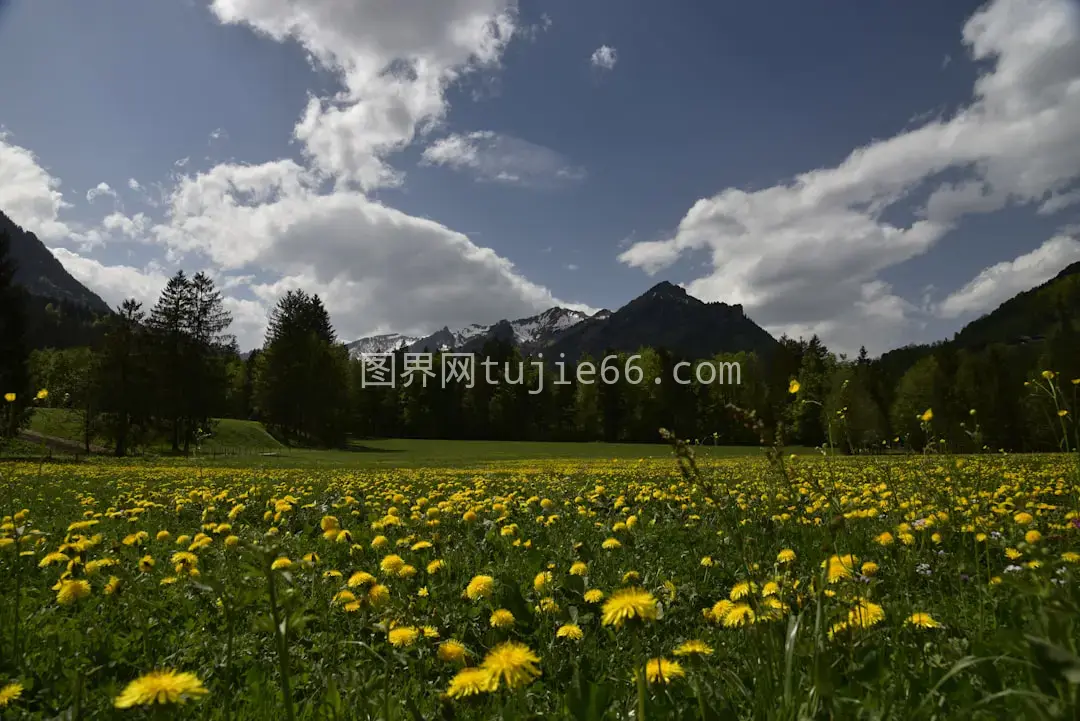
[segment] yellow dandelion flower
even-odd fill
[[[59,605],[71,605],[84,598],[88,597],[91,593],[91,588],[89,582],[81,580],[65,580],[61,581],[57,590],[56,600]]]
[[[537,574],[534,578],[533,585],[534,590],[538,593],[543,592],[553,582],[553,573],[545,571]]]
[[[627,621],[635,619],[645,620],[655,620],[658,612],[657,603],[653,595],[644,589],[632,587],[618,590],[610,596],[604,604],[602,611],[602,625],[612,625],[619,629]]]
[[[757,591],[757,585],[749,581],[741,581],[734,586],[730,592],[729,597],[731,601],[737,601],[744,598]]]
[[[491,596],[494,590],[494,578],[488,575],[478,575],[473,577],[466,588],[465,593],[468,599],[473,601]]]
[[[580,627],[574,623],[569,623],[559,627],[556,632],[556,637],[559,638],[574,640],[579,640],[583,638],[584,634]]]
[[[713,651],[712,647],[703,641],[699,640],[688,640],[676,647],[673,651],[673,655],[678,656],[691,656],[698,655],[705,656],[712,655]]]
[[[492,627],[503,629],[513,626],[515,621],[513,613],[506,609],[498,609],[492,613],[489,620]]]
[[[448,639],[440,644],[437,650],[437,658],[441,661],[449,663],[460,663],[464,661],[468,653],[466,647],[459,641],[452,639]]]
[[[827,568],[826,575],[829,583],[834,583],[844,579],[851,578],[854,570],[857,566],[859,559],[852,554],[847,554],[843,555],[834,555],[829,558],[828,561],[821,564],[822,568]]]
[[[907,618],[904,624],[926,629],[940,628],[943,626],[928,613],[922,612],[916,612]]]
[[[391,629],[388,634],[388,640],[391,645],[398,648],[404,648],[413,645],[419,637],[420,633],[416,628],[406,626]]]
[[[498,679],[487,670],[482,668],[463,668],[451,680],[446,695],[453,699],[458,699],[495,691],[498,686]]]
[[[350,588],[354,588],[364,586],[375,583],[377,579],[371,574],[364,571],[357,571],[351,575],[346,584]]]
[[[753,624],[756,620],[756,615],[753,609],[747,603],[738,603],[731,606],[724,614],[722,618],[722,622],[725,627],[732,628],[746,626]]]
[[[850,627],[855,627],[868,628],[875,625],[884,619],[885,614],[883,608],[879,605],[861,598],[849,612],[847,622]]]
[[[0,688],[0,708],[5,708],[9,706],[11,702],[21,697],[24,687],[19,682],[12,682]]]
[[[685,672],[681,665],[677,661],[673,661],[663,658],[653,658],[646,663],[645,672],[646,677],[649,683],[656,683],[667,684],[674,680],[685,676]]]
[[[513,689],[528,684],[542,674],[537,665],[540,660],[530,648],[524,644],[508,640],[492,649],[485,658],[480,667],[496,679],[496,683],[504,683],[508,688]]]
[[[387,586],[380,584],[376,584],[369,589],[367,596],[369,603],[374,606],[380,606],[389,600],[389,589]]]
[[[404,560],[399,556],[395,554],[385,556],[380,564],[380,569],[385,573],[392,575],[396,575],[401,568],[401,567],[405,565]]]
[[[121,709],[139,706],[147,706],[171,704],[182,704],[191,699],[208,694],[198,677],[191,673],[168,670],[158,670],[147,674],[131,682],[114,701],[114,706]]]

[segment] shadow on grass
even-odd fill
[[[336,450],[340,450],[344,452],[367,453],[375,453],[394,454],[404,452],[404,449],[379,447],[365,444],[359,442],[351,441],[344,447]]]

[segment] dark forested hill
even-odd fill
[[[62,348],[91,345],[99,338],[102,330],[99,320],[111,312],[106,302],[71,276],[44,244],[33,233],[22,229],[0,210],[0,233],[6,234],[10,240],[10,251],[16,265],[14,280],[26,294],[24,305],[27,311],[27,341],[32,348]]]
[[[1041,285],[1017,295],[1004,303],[992,312],[966,325],[955,337],[953,341],[958,347],[975,347],[995,343],[1018,343],[1041,340],[1050,336],[1059,325],[1063,316],[1070,318],[1074,324],[1080,316],[1080,261],[1067,267],[1052,279]]]
[[[40,240],[32,233],[21,228],[0,210],[0,232],[7,232],[11,241],[11,253],[17,265],[15,281],[35,296],[73,303],[96,313],[107,313],[111,310],[105,301],[84,286],[71,275]]]

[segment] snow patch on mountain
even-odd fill
[[[427,336],[417,337],[392,333],[362,338],[347,345],[354,357],[362,353],[385,353],[406,345],[409,352],[422,352],[426,349],[443,351],[461,347],[470,341],[487,335],[497,325],[471,324],[455,331],[445,327]],[[589,314],[556,306],[538,315],[510,322],[513,331],[514,341],[518,346],[535,346],[545,344],[558,334],[589,318]]]
[[[390,333],[362,338],[346,345],[351,357],[358,357],[365,354],[376,354],[389,352],[404,346],[410,346],[421,339],[415,336],[408,336],[395,333]]]

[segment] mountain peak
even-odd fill
[[[658,295],[668,297],[673,297],[682,298],[688,295],[685,289],[666,280],[654,285],[645,295]]]

